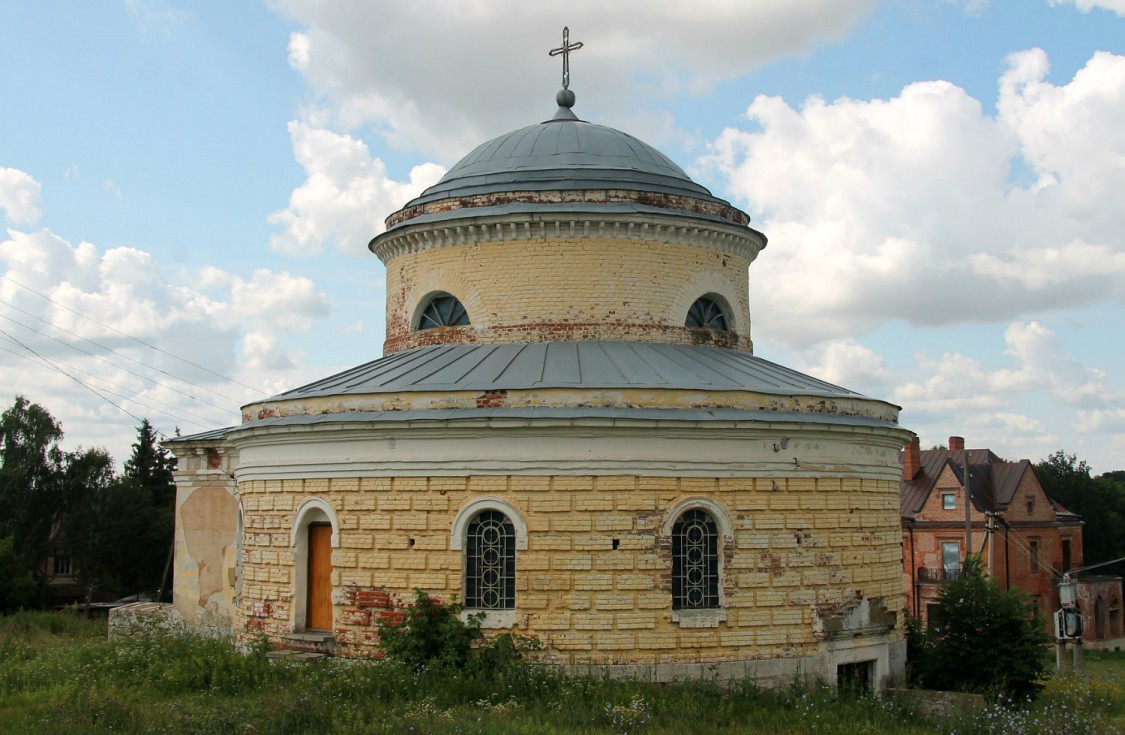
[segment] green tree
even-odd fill
[[[36,581],[31,571],[24,566],[23,561],[15,551],[11,537],[0,537],[0,614],[4,614],[28,607],[34,603],[36,594]]]
[[[160,586],[165,565],[174,540],[174,518],[176,489],[174,475],[176,460],[159,442],[157,434],[149,421],[145,418],[137,431],[137,440],[132,446],[132,454],[125,463],[121,487],[115,499],[134,509],[130,554],[133,563],[122,577],[131,585],[130,592],[155,592]]]
[[[88,599],[105,594],[114,595],[119,589],[113,572],[120,550],[116,548],[121,532],[111,526],[108,507],[111,496],[119,484],[114,468],[112,457],[102,449],[80,449],[66,455],[64,463],[65,512],[60,522],[57,544],[62,547],[74,562],[75,574]]]
[[[60,426],[46,409],[17,395],[13,405],[0,416],[0,536],[11,539],[17,566],[36,577],[42,592],[43,564],[47,557],[51,536],[63,514],[65,503],[65,487],[63,481],[63,453],[58,446],[63,434]]]
[[[1020,697],[1035,694],[1046,671],[1043,665],[1044,623],[1035,613],[1027,595],[1017,590],[1003,591],[993,578],[984,576],[978,554],[966,558],[962,574],[944,587],[939,599],[942,623],[923,632],[915,628],[910,634],[911,672],[918,684],[935,689],[987,693],[1004,692]]]
[[[137,440],[132,446],[132,453],[124,466],[123,480],[144,488],[150,496],[154,506],[161,508],[170,508],[174,506],[176,489],[174,475],[176,461],[160,443],[153,427],[147,419],[143,419],[137,433]]]
[[[1082,517],[1085,523],[1083,531],[1083,564],[1088,565],[1125,557],[1125,472],[1110,472],[1096,478],[1091,477],[1089,465],[1075,455],[1059,450],[1035,466],[1035,472],[1047,495]]]
[[[153,593],[158,589],[174,536],[174,512],[175,488],[173,475],[174,461],[158,443],[156,433],[147,418],[138,428],[136,442],[119,478],[112,473],[112,460],[102,450],[90,450],[68,457],[67,468],[72,511],[67,517],[64,536],[75,548],[74,554],[83,583],[105,596],[115,597],[139,593]]]

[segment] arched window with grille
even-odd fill
[[[703,509],[696,508],[684,511],[676,520],[672,529],[672,610],[687,610],[720,608],[719,569],[719,530],[713,517]]]
[[[476,514],[467,525],[464,546],[465,559],[464,608],[479,610],[500,610],[515,608],[515,586],[516,530],[511,520],[502,511],[491,509]]]
[[[431,296],[421,311],[417,327],[418,331],[437,328],[459,326],[468,326],[470,322],[466,309],[457,298],[447,293],[440,292]]]
[[[685,322],[685,326],[691,328],[704,328],[723,331],[731,331],[731,322],[727,312],[722,303],[716,297],[704,296],[693,302],[689,309]]]

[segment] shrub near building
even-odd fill
[[[1043,662],[1044,624],[1035,613],[1026,595],[1016,590],[1002,591],[995,580],[983,574],[979,555],[967,557],[962,574],[944,588],[940,598],[941,623],[922,631],[918,625],[911,627],[908,653],[911,674],[915,684],[934,689],[986,693],[1002,692],[1021,697],[1037,694],[1046,672]]]

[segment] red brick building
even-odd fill
[[[908,610],[929,624],[932,616],[939,614],[936,604],[943,583],[959,574],[966,555],[966,468],[970,500],[969,513],[971,553],[980,553],[985,570],[1005,588],[1017,588],[1027,592],[1046,617],[1059,607],[1056,575],[1083,565],[1082,519],[1048,498],[1027,459],[1006,462],[987,449],[965,449],[963,437],[950,437],[948,449],[920,450],[917,438],[904,451],[900,494],[902,523],[904,580]]]

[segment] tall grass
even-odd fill
[[[727,686],[691,681],[665,685],[644,681],[611,679],[596,675],[568,675],[553,667],[519,664],[472,672],[412,668],[392,661],[364,662],[333,659],[307,664],[269,661],[262,647],[240,654],[226,641],[143,630],[126,639],[107,641],[103,630],[85,622],[46,616],[0,618],[0,719],[5,733],[341,733],[467,734],[472,733],[634,733],[660,735],[692,733],[867,733],[996,732],[985,718],[948,725],[925,722],[876,699],[796,686],[781,692],[762,691],[743,681]],[[1061,679],[1049,681],[1042,699],[1030,707],[1004,706],[997,711],[1023,713],[1007,732],[1058,732],[1035,728],[1034,717],[1076,707],[1106,732],[1117,726],[1125,704],[1120,678],[1125,656],[1090,659],[1092,665],[1102,665],[1109,673],[1084,680]],[[1094,732],[1070,726],[1066,733]]]

